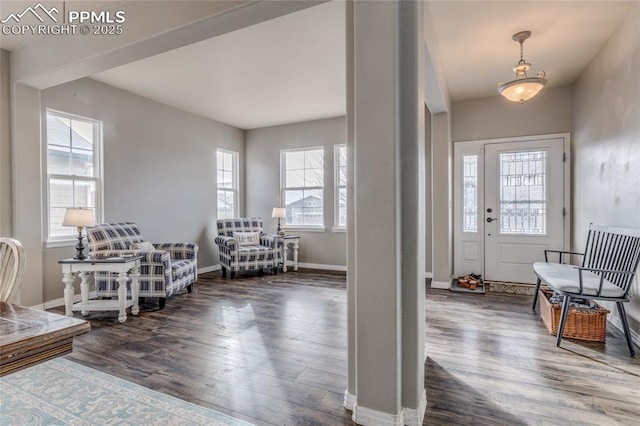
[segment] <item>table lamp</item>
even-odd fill
[[[284,235],[284,231],[281,230],[281,218],[285,218],[286,216],[286,209],[284,208],[273,208],[272,213],[272,217],[274,217],[278,219],[277,226],[277,231],[278,235]]]
[[[76,254],[74,259],[83,260],[87,258],[87,257],[84,253],[85,246],[83,244],[83,235],[82,231],[85,226],[95,226],[95,219],[93,209],[77,208],[67,208],[63,221],[63,226],[76,226],[78,233],[77,237],[78,241],[76,247]]]

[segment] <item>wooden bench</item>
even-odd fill
[[[629,292],[640,262],[640,230],[599,226],[591,224],[584,253],[569,252],[553,250],[545,250],[545,262],[535,262],[533,268],[538,278],[532,307],[535,311],[539,288],[542,282],[563,295],[563,301],[556,345],[560,346],[571,299],[576,298],[611,301],[615,302],[622,322],[631,356],[635,354],[623,302],[630,301]],[[571,255],[580,255],[583,259],[581,267],[563,263]],[[548,253],[558,253],[558,263],[549,262]]]

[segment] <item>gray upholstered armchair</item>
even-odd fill
[[[197,279],[197,259],[198,245],[193,243],[153,243],[145,242],[136,224],[131,222],[122,223],[106,223],[87,228],[87,235],[90,255],[110,257],[131,254],[142,255],[139,282],[140,288],[139,297],[158,297],[160,309],[164,308],[167,298],[185,288],[191,293],[193,284]],[[97,272],[94,277],[96,285],[96,295],[100,297],[117,297],[118,284],[114,275],[104,272]]]
[[[279,239],[278,235],[263,232],[263,223],[261,218],[239,218],[235,219],[223,219],[217,221],[218,236],[214,239],[219,248],[220,261],[224,278],[228,269],[233,280],[237,271],[257,270],[261,273],[265,269],[271,269],[275,275],[280,260]]]

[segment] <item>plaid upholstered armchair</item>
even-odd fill
[[[136,224],[131,222],[122,223],[106,223],[87,228],[87,235],[90,255],[109,257],[132,254],[143,256],[141,260],[139,283],[140,287],[139,292],[139,297],[159,297],[160,310],[164,308],[167,298],[185,288],[191,294],[193,284],[197,279],[197,259],[198,245],[193,243],[153,243],[145,242]],[[95,272],[96,295],[100,297],[117,297],[118,284],[114,275],[107,272]]]
[[[218,235],[215,239],[215,243],[218,244],[223,275],[225,277],[228,269],[233,280],[237,271],[257,270],[261,274],[264,269],[271,269],[276,275],[281,253],[278,248],[279,238],[277,234],[271,234],[263,232],[263,223],[261,218],[238,218],[217,220]]]

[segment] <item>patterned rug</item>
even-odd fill
[[[0,425],[167,425],[241,425],[245,426],[250,424],[226,415],[143,387],[109,375],[62,358],[58,358],[12,374],[0,379]]]

